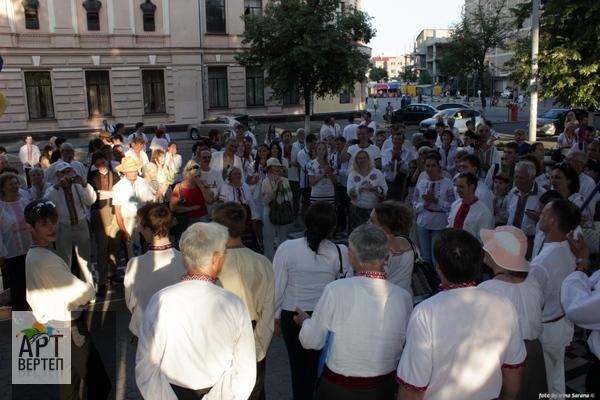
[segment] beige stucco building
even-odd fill
[[[98,129],[103,118],[113,125],[120,122],[130,127],[140,120],[150,127],[161,123],[184,126],[215,114],[241,113],[268,118],[303,114],[303,107],[295,94],[277,104],[268,102],[269,90],[264,85],[264,72],[259,68],[245,68],[237,65],[234,58],[235,50],[239,48],[244,27],[240,16],[246,12],[259,13],[264,8],[265,0],[131,0],[0,0],[0,46],[5,65],[0,75],[0,90],[11,103],[0,120],[0,133],[37,132]],[[354,95],[335,96],[331,99],[314,101],[313,114],[358,112],[364,108],[364,86],[357,83]]]

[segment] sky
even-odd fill
[[[466,0],[361,0],[361,9],[372,17],[371,25],[377,30],[376,36],[366,45],[372,48],[372,56],[378,56],[382,55],[389,56],[404,54],[412,50],[411,44],[418,34],[424,29],[447,29],[453,23],[460,22],[460,12]]]

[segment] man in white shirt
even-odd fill
[[[381,157],[382,167],[382,171],[388,184],[387,198],[394,200],[401,200],[404,182],[409,172],[408,168],[410,161],[414,158],[411,150],[404,148],[405,137],[403,133],[397,132],[392,135],[392,147],[384,150]]]
[[[512,187],[514,183],[514,172],[517,159],[519,155],[519,145],[515,142],[508,142],[505,146],[503,151],[502,162],[498,164],[493,164],[488,171],[485,178],[485,185],[491,190],[493,190],[493,177],[501,173],[502,173],[509,177],[509,187]]]
[[[298,148],[299,151],[304,149],[305,145],[306,134],[304,129],[302,128],[298,128],[296,132],[296,137],[297,141],[293,143],[293,146]]]
[[[579,193],[586,199],[592,192],[596,186],[594,179],[584,173],[585,166],[588,160],[588,156],[586,153],[575,146],[573,146],[564,160],[564,162],[572,166],[579,177],[580,185]]]
[[[184,265],[187,271],[181,282],[161,290],[152,297],[142,320],[136,358],[136,382],[143,397],[149,399],[202,398],[205,394],[207,399],[248,399],[256,381],[256,355],[250,315],[247,308],[239,297],[215,285],[215,281],[222,269],[228,236],[226,228],[215,223],[197,223],[190,226],[181,237],[180,246]]]
[[[85,282],[94,285],[91,269],[91,251],[89,230],[87,222],[87,216],[89,208],[96,200],[96,192],[83,176],[76,174],[71,166],[63,161],[57,162],[56,171],[57,183],[46,191],[45,197],[56,204],[59,216],[59,229],[56,241],[56,252],[70,267],[72,259],[72,250],[75,250],[82,277]]]
[[[129,326],[129,330],[137,337],[139,333],[139,328],[145,310],[153,295],[165,287],[178,283],[186,272],[180,252],[174,248],[169,239],[169,230],[173,220],[170,210],[163,204],[154,203],[145,205],[138,210],[137,214],[140,232],[148,244],[148,251],[143,255],[131,258],[128,263],[124,278],[125,300],[127,307],[132,314]]]
[[[257,366],[257,377],[255,385],[249,400],[258,400],[266,398],[264,388],[266,364],[266,354],[274,332],[275,305],[274,296],[274,273],[272,264],[267,258],[249,249],[243,245],[241,238],[244,232],[246,220],[246,211],[241,204],[233,202],[228,202],[217,207],[213,214],[213,221],[226,227],[229,233],[225,261],[217,282],[218,285],[240,297],[248,308],[253,327]]]
[[[281,133],[282,143],[282,149],[283,157],[287,160],[289,165],[288,172],[288,179],[292,193],[292,198],[294,217],[294,224],[299,226],[298,218],[300,211],[300,189],[299,166],[297,159],[300,149],[291,142],[292,134],[290,130],[285,130]]]
[[[39,162],[40,154],[39,146],[33,145],[33,139],[31,135],[27,135],[25,138],[25,145],[22,146],[19,151],[19,158],[23,166],[24,171],[26,176],[27,187],[31,189],[31,181],[29,175],[29,171]]]
[[[576,260],[567,241],[567,234],[576,228],[581,220],[581,212],[575,204],[568,200],[561,199],[552,201],[545,206],[541,215],[539,228],[545,235],[544,243],[540,252],[531,262],[531,276],[537,280],[544,296],[544,308],[542,312],[543,331],[539,338],[543,348],[549,392],[553,394],[565,393],[565,380],[564,359],[565,347],[569,345],[574,333],[573,325],[565,316],[565,312],[560,301],[560,294],[561,286],[566,277],[576,269]]]
[[[146,165],[149,161],[145,148],[144,139],[140,137],[135,137],[130,144],[130,149],[125,153],[125,157],[129,157],[133,158],[142,162],[142,165]]]
[[[344,128],[343,133],[343,135],[347,142],[350,141],[357,139],[356,131],[357,131],[358,126],[355,122],[354,116],[351,115],[348,119],[348,125]]]
[[[580,327],[591,331],[587,341],[589,348],[588,353],[594,363],[587,373],[585,393],[595,396],[600,395],[600,315],[597,311],[600,307],[600,271],[597,271],[589,278],[589,258],[590,252],[581,233],[575,241],[570,233],[567,238],[572,251],[577,258],[577,271],[573,272],[563,281],[561,289],[561,303],[569,320]]]
[[[397,371],[397,380],[400,384],[397,399],[470,399],[515,398],[520,388],[523,366],[526,362],[527,355],[515,308],[507,298],[477,287],[483,255],[481,246],[475,237],[463,230],[447,229],[441,231],[434,245],[436,267],[442,282],[439,293],[419,304],[412,313],[407,331],[406,344]],[[464,371],[477,371],[470,374]]]
[[[144,153],[146,150],[146,144],[148,143],[148,139],[144,132],[144,124],[143,122],[139,122],[135,124],[136,131],[127,137],[124,144],[127,145],[131,146],[133,142],[134,138],[138,137],[143,139],[144,140],[143,149]]]
[[[44,177],[45,181],[54,184],[58,183],[58,179],[56,175],[58,162],[61,161],[68,163],[76,174],[83,177],[86,177],[88,172],[85,166],[80,162],[74,159],[75,155],[75,150],[71,143],[63,143],[60,149],[61,158],[58,159],[57,162],[52,163],[44,172]]]
[[[310,204],[311,187],[309,181],[307,167],[310,162],[316,157],[317,136],[313,134],[307,135],[304,149],[298,153],[297,160],[300,170],[300,181],[301,201],[302,205],[300,215],[302,221],[307,209]]]
[[[109,136],[113,134],[115,131],[115,127],[107,122],[106,118],[105,120],[102,121],[101,131],[104,132],[106,132],[110,134]]]
[[[369,143],[369,137],[367,127],[366,125],[360,125],[357,129],[357,137],[358,143],[354,144],[351,142],[347,142],[343,152],[341,154],[341,161],[344,162],[351,160],[351,157],[360,150],[364,150],[368,152],[375,164],[375,167],[380,170],[382,169],[382,165],[381,154],[380,149],[375,145]]]
[[[325,140],[328,132],[335,138],[342,135],[342,133],[341,129],[339,125],[335,123],[335,119],[332,117],[326,117],[324,121],[324,123],[320,130],[320,140],[323,141]]]
[[[376,124],[375,121],[372,120],[372,116],[370,112],[365,112],[365,113],[363,116],[363,121],[358,125],[361,126],[365,126],[369,128],[372,128],[375,132],[376,128]]]
[[[386,280],[383,265],[387,255],[388,245],[386,234],[379,227],[364,224],[355,229],[349,237],[349,258],[358,276],[353,278],[334,281],[326,286],[311,316],[297,307],[294,321],[302,327],[299,338],[304,348],[318,350],[328,346],[322,378],[316,389],[315,398],[344,399],[368,392],[368,398],[374,400],[390,399],[395,391],[394,373],[402,351],[409,317],[412,310],[412,297],[407,291]],[[358,337],[369,338],[369,346],[355,346]],[[377,327],[378,333],[373,335],[373,326]],[[326,345],[328,333],[331,339]],[[352,384],[350,389],[345,383]]]
[[[116,220],[120,230],[123,239],[126,243],[128,253],[130,258],[141,254],[141,243],[140,234],[136,218],[138,209],[147,203],[154,201],[154,194],[149,184],[145,179],[141,178],[138,174],[142,166],[142,162],[130,157],[124,157],[120,165],[116,168],[118,172],[124,173],[124,177],[113,187],[113,204]]]
[[[218,199],[219,191],[224,182],[221,174],[215,169],[210,166],[212,155],[211,150],[201,150],[198,157],[201,171],[200,177],[205,187],[211,191],[215,199]],[[217,204],[216,202],[207,206],[209,218],[211,216],[213,211]],[[242,177],[244,177],[244,173],[242,170]]]
[[[526,212],[528,210],[537,210],[540,196],[545,192],[535,181],[536,168],[534,164],[528,161],[518,162],[515,168],[515,187],[509,191],[507,202],[507,206],[508,216],[507,225],[511,225],[521,229],[528,238],[528,246],[527,259],[531,259],[535,235],[535,229],[537,221],[533,220]]]
[[[80,399],[81,384],[86,384],[88,393],[93,393],[94,399],[106,399],[111,391],[111,383],[98,352],[89,333],[83,313],[88,303],[94,299],[95,295],[93,284],[81,281],[72,274],[69,266],[52,250],[52,245],[57,235],[59,220],[58,210],[53,202],[41,198],[28,204],[24,211],[26,225],[32,236],[32,246],[26,257],[26,285],[27,301],[37,319],[43,323],[50,321],[48,325],[60,329],[71,329],[71,361],[70,384],[59,385],[60,399]]]
[[[494,196],[490,189],[486,186],[482,180],[478,180],[476,189],[475,190],[475,196],[484,204],[485,204],[492,213],[492,215],[494,211],[493,206]],[[479,177],[478,172],[481,165],[478,157],[474,155],[469,154],[462,157],[459,162],[462,172],[469,172],[475,175]],[[455,190],[455,197],[458,197]]]
[[[245,172],[243,168],[242,159],[237,154],[237,150],[239,146],[239,141],[235,138],[230,138],[226,143],[225,150],[213,153],[211,155],[210,167],[221,173],[223,179],[226,178],[229,167],[234,166],[238,167],[242,172],[244,182],[245,180]]]
[[[494,229],[494,218],[492,212],[475,196],[475,191],[478,181],[477,177],[473,173],[467,172],[463,172],[454,180],[456,193],[458,194],[459,199],[455,201],[452,205],[448,220],[448,228],[464,229],[475,237],[481,242],[480,233],[481,229]]]
[[[391,134],[389,138],[385,140],[384,144],[382,146],[381,150],[382,152],[392,147],[393,145],[392,141],[393,137],[396,133],[402,133],[406,138],[406,133],[407,129],[405,125],[403,124],[395,124],[390,126],[390,132]]]

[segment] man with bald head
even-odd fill
[[[70,166],[76,174],[83,177],[87,177],[87,171],[84,165],[80,162],[75,159],[75,150],[72,144],[68,143],[63,143],[60,149],[61,158],[57,162],[50,165],[44,172],[44,177],[45,181],[53,184],[57,183],[59,179],[56,174],[57,170],[57,166],[60,161],[63,161],[70,165]]]

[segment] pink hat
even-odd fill
[[[528,272],[530,269],[529,263],[526,261],[525,257],[527,250],[527,238],[521,229],[511,226],[500,226],[493,230],[481,229],[480,235],[484,245],[483,248],[499,266],[509,271],[524,272]]]

